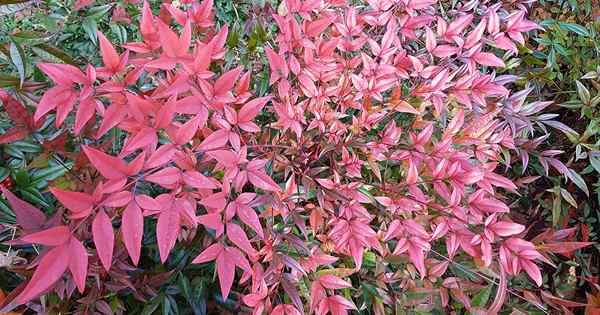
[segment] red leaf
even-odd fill
[[[144,178],[147,181],[158,184],[168,189],[171,185],[178,183],[181,177],[180,173],[181,173],[179,169],[175,167],[167,167],[149,175]]]
[[[97,106],[97,102],[94,98],[90,97],[84,99],[79,102],[79,106],[78,110],[76,114],[74,129],[74,134],[79,134],[85,125],[94,115]]]
[[[143,238],[143,217],[142,212],[136,202],[131,202],[125,209],[122,216],[122,221],[121,230],[123,242],[135,266],[138,264],[140,255],[142,238]]]
[[[119,192],[113,193],[109,195],[109,197],[105,199],[102,203],[103,206],[108,207],[121,207],[126,205],[131,201],[132,197],[132,196],[131,192],[127,191],[121,191]]]
[[[203,175],[197,171],[187,171],[182,174],[182,178],[185,184],[192,187],[199,189],[213,189],[217,188],[217,185],[207,177]]]
[[[218,213],[211,213],[213,214],[209,214],[198,216],[196,219],[197,222],[207,227],[215,230],[215,237],[219,237],[223,233],[224,229],[224,225],[222,221],[221,215]]]
[[[320,282],[322,286],[328,289],[337,289],[348,288],[352,286],[350,283],[336,276],[332,275],[324,275],[320,277],[319,277],[318,281]]]
[[[85,211],[90,211],[94,205],[94,201],[92,196],[88,194],[80,192],[69,191],[65,191],[58,188],[51,187],[49,190],[65,207],[73,212],[77,213]]]
[[[69,240],[71,233],[69,227],[65,225],[62,225],[54,227],[38,232],[29,234],[22,237],[21,236],[21,240],[27,243],[31,243],[40,244],[48,246],[56,246],[65,244]]]
[[[166,144],[161,146],[155,151],[151,155],[148,159],[145,164],[145,169],[153,168],[161,166],[169,162],[172,158],[176,151],[175,145],[170,144]]]
[[[118,179],[126,177],[125,171],[126,167],[125,163],[119,158],[105,154],[105,153],[96,149],[84,145],[82,147],[84,152],[92,164],[98,171],[103,176],[108,179]]]
[[[193,118],[180,127],[177,131],[175,137],[175,142],[180,145],[182,145],[190,141],[193,137],[197,131],[200,126],[205,123],[200,115],[198,115]]]
[[[69,254],[68,252],[69,268],[71,273],[80,293],[83,293],[85,289],[85,282],[87,273],[88,261],[87,251],[81,242],[72,236],[69,243]],[[63,260],[66,258],[62,258]]]
[[[493,67],[505,67],[505,63],[499,58],[494,55],[495,54],[483,52],[479,52],[473,56],[473,59],[478,63],[482,65]]]
[[[248,180],[256,187],[262,189],[266,191],[279,191],[281,190],[277,183],[272,180],[267,174],[259,171],[248,171]]]
[[[97,252],[101,262],[104,268],[108,271],[112,264],[112,260],[114,244],[114,236],[112,223],[110,219],[105,212],[101,209],[96,215],[92,224],[92,233]]]
[[[235,262],[228,256],[227,248],[221,252],[216,258],[216,264],[217,272],[219,277],[219,281],[222,294],[223,300],[227,300],[228,295],[232,286],[235,273]]]
[[[15,300],[19,304],[24,304],[35,298],[48,289],[64,274],[69,264],[69,258],[70,252],[68,243],[63,245],[53,248],[46,252],[41,259],[39,264],[32,277],[23,291],[19,294]]]
[[[106,38],[102,32],[98,31],[97,34],[99,41],[102,57],[103,62],[106,68],[110,70],[114,74],[119,67],[120,61],[119,56],[111,42]]]
[[[223,245],[220,244],[220,243],[216,243],[211,245],[207,248],[192,261],[192,263],[198,264],[203,263],[214,260],[219,256],[224,249]]]
[[[543,251],[556,253],[567,254],[572,252],[578,249],[593,245],[593,242],[561,242],[557,243],[547,243],[537,246],[538,251]]]
[[[32,205],[18,198],[11,192],[4,187],[0,185],[0,189],[9,203],[16,217],[16,221],[19,226],[26,230],[35,230],[39,229],[43,225],[46,220],[46,217],[44,213]]]
[[[306,35],[311,37],[315,37],[322,33],[331,23],[332,21],[330,17],[326,17],[321,19],[310,22],[307,24],[305,33]]]
[[[36,66],[52,79],[51,80],[60,85],[70,85],[75,82],[83,84],[87,82],[87,78],[80,69],[74,66],[66,64],[40,63]]]
[[[123,151],[132,152],[140,148],[144,148],[150,146],[154,147],[158,141],[158,139],[155,128],[145,127],[135,134],[127,143],[126,149]]]
[[[156,231],[159,252],[161,260],[163,263],[167,260],[169,253],[174,246],[180,231],[180,213],[175,209],[169,208],[162,211],[159,216]]]
[[[200,145],[199,145],[198,149],[205,151],[216,149],[222,147],[227,143],[228,139],[227,135],[227,131],[223,130],[219,130],[212,133],[204,139]]]
[[[227,223],[226,227],[227,231],[227,235],[230,241],[231,241],[249,255],[252,256],[256,255],[256,250],[252,246],[246,234],[240,226],[234,223]]]
[[[214,83],[214,95],[222,95],[226,93],[231,91],[238,77],[244,68],[240,66],[227,72],[220,76],[218,80]]]
[[[25,129],[23,129],[19,127],[14,127],[9,129],[4,133],[5,134],[0,135],[0,144],[5,144],[17,141],[23,139],[29,135],[29,132]]]
[[[238,114],[238,122],[248,122],[255,118],[265,105],[272,97],[263,97],[252,100],[245,104],[240,110]]]
[[[257,214],[250,206],[243,204],[237,204],[237,215],[240,219],[243,222],[254,230],[260,238],[264,238],[264,233]]]

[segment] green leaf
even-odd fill
[[[61,63],[62,62],[67,64],[76,65],[75,61],[69,54],[62,50],[54,46],[47,44],[39,44],[31,47],[34,53],[43,59],[57,63]]]
[[[600,173],[600,154],[597,152],[590,152],[589,155],[589,159],[590,163],[592,166],[596,171],[596,172]]]
[[[107,5],[96,6],[91,8],[86,11],[87,13],[87,17],[92,19],[97,20],[101,19],[106,16],[108,12],[113,6],[113,4],[105,4]]]
[[[2,181],[7,177],[10,175],[10,171],[6,168],[4,167],[0,167],[0,181]]]
[[[92,18],[87,17],[89,18],[85,18],[81,25],[88,36],[88,38],[92,41],[94,45],[97,45],[97,30],[98,30],[96,21]]]
[[[590,35],[587,29],[584,27],[578,24],[572,23],[561,22],[560,21],[559,26],[561,29],[573,32],[579,35],[589,37]]]
[[[585,105],[589,104],[591,97],[589,90],[579,81],[577,80],[574,82],[576,83],[578,95],[583,104],[587,104]]]
[[[14,41],[20,43],[27,43],[33,45],[40,44],[47,41],[51,39],[53,35],[42,32],[32,31],[20,31],[10,36]]]
[[[26,74],[25,69],[25,63],[26,61],[24,53],[21,47],[16,42],[11,40],[9,48],[10,56],[11,61],[16,68],[19,74],[20,82],[19,88],[24,84]]]
[[[563,188],[561,188],[560,191],[563,198],[564,199],[571,205],[576,208],[577,208],[577,203],[575,199],[573,197],[570,192]]]
[[[569,173],[567,175],[575,185],[577,185],[581,190],[585,192],[588,197],[589,195],[589,191],[587,186],[584,180],[581,175],[576,172],[575,170],[571,169],[569,169]]]
[[[490,297],[492,289],[492,286],[488,286],[475,295],[472,300],[472,305],[476,307],[484,307],[487,303]]]

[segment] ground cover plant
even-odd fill
[[[400,0],[300,0],[235,2],[208,1],[36,2],[9,1],[0,7],[17,19],[7,18],[1,53],[6,63],[1,77],[2,123],[2,216],[1,289],[10,294],[0,297],[0,312],[74,313],[315,314],[463,314],[596,312],[597,269],[587,261],[565,260],[581,250],[591,250],[596,236],[572,215],[563,215],[570,205],[595,204],[588,200],[588,172],[596,169],[597,148],[550,110],[556,106],[529,75],[555,68],[560,41],[544,42],[546,24],[532,21],[530,2]],[[537,187],[552,183],[553,206],[539,226],[523,217]],[[558,134],[573,140],[593,166],[583,173],[579,165],[563,158],[551,140]],[[584,282],[583,293],[566,297],[551,277],[567,262],[571,284]],[[576,97],[565,108],[595,107],[587,85],[578,81]],[[582,33],[577,23],[557,23],[559,29]],[[530,44],[536,41],[552,50],[547,54]],[[595,80],[593,71],[580,80]]]

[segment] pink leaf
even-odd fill
[[[192,187],[199,189],[213,189],[217,188],[214,182],[207,177],[203,175],[197,171],[187,171],[182,174],[182,178],[185,184]]]
[[[87,273],[88,263],[88,258],[86,249],[80,241],[73,237],[69,241],[69,251],[68,256],[60,259],[69,260],[69,269],[77,286],[80,293],[83,293],[85,289],[85,282]]]
[[[181,177],[179,168],[174,167],[167,167],[149,175],[144,178],[147,181],[158,184],[166,188],[174,184],[178,183]]]
[[[348,282],[336,276],[332,275],[324,275],[320,277],[319,277],[318,281],[320,282],[322,286],[328,289],[339,289],[352,287],[352,285]]]
[[[272,180],[267,174],[259,171],[255,172],[248,171],[248,180],[256,187],[262,189],[266,191],[279,191],[281,190],[277,183]]]
[[[126,177],[124,171],[126,167],[125,163],[121,159],[106,154],[96,149],[83,145],[83,150],[86,155],[95,168],[107,179],[118,179]]]
[[[505,237],[521,233],[525,228],[523,225],[511,222],[505,221],[501,221],[492,224],[488,227],[497,235]]]
[[[223,252],[224,248],[220,243],[216,243],[211,245],[207,248],[192,261],[192,263],[198,264],[203,263],[214,260]]]
[[[176,133],[175,137],[175,141],[177,144],[182,145],[190,141],[193,137],[201,124],[203,124],[202,118],[199,114],[193,118],[180,127]]]
[[[16,221],[18,225],[27,230],[34,230],[39,229],[43,225],[46,220],[46,215],[38,209],[32,205],[16,197],[13,193],[8,190],[3,186],[0,186],[0,188],[5,197],[8,201],[16,217]]]
[[[217,273],[219,277],[219,281],[223,300],[227,300],[233,281],[235,274],[235,262],[231,259],[227,253],[227,251],[223,250],[218,255],[216,258]]]
[[[252,246],[246,234],[240,226],[234,223],[229,223],[226,225],[227,231],[227,235],[230,241],[231,241],[249,255],[252,256],[256,254],[256,250]]]
[[[482,65],[493,67],[505,67],[505,63],[499,58],[494,55],[495,54],[483,52],[479,52],[473,56],[473,59],[478,63]]]
[[[206,151],[215,149],[223,147],[227,142],[228,140],[227,136],[227,132],[224,130],[219,130],[212,133],[204,139],[200,145],[199,145],[198,149]]]
[[[101,262],[104,268],[108,271],[112,264],[112,260],[114,244],[114,235],[113,230],[112,223],[110,219],[105,212],[101,209],[96,215],[92,224],[92,233],[97,252]]]
[[[21,236],[21,240],[27,243],[31,243],[40,244],[48,246],[56,246],[64,244],[70,239],[71,233],[69,227],[65,225],[60,225],[38,232],[29,234],[22,237]]]
[[[51,187],[50,190],[53,195],[67,208],[72,211],[76,213],[90,210],[94,205],[93,196],[81,192],[65,191],[58,188]]]
[[[142,238],[143,238],[143,218],[142,211],[135,202],[131,202],[125,209],[122,216],[121,229],[123,242],[135,266],[138,264],[140,255]]]
[[[180,231],[180,213],[175,209],[169,208],[160,212],[156,229],[156,234],[161,261],[163,263],[166,261],[171,250],[174,246]]]
[[[24,304],[35,298],[48,289],[62,276],[67,269],[70,261],[68,258],[70,254],[69,245],[64,243],[63,245],[53,248],[46,252],[41,259],[39,264],[32,277],[23,291],[16,297],[15,301],[19,304]]]
[[[261,97],[250,101],[243,106],[240,110],[238,114],[238,122],[248,122],[255,118],[265,105],[272,97],[268,96],[266,97]]]
[[[103,62],[106,68],[113,72],[119,68],[120,60],[119,56],[112,44],[107,39],[102,32],[98,31],[97,34],[99,41]]]

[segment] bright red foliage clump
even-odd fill
[[[522,33],[537,28],[520,9],[509,11],[500,4],[488,5],[473,1],[442,14],[432,0],[370,0],[355,6],[344,0],[284,1],[274,18],[278,26],[277,47],[263,49],[270,68],[270,95],[255,95],[250,69],[223,67],[227,27],[214,32],[212,0],[186,5],[163,4],[172,17],[155,17],[145,2],[140,24],[143,41],[117,48],[98,32],[104,67],[87,66],[85,71],[63,63],[37,65],[55,84],[41,99],[34,117],[38,121],[52,117],[57,127],[80,137],[81,151],[99,175],[88,179],[79,192],[49,189],[68,211],[67,219],[47,219],[40,211],[3,190],[16,212],[22,231],[19,241],[44,245],[35,273],[11,305],[25,304],[53,286],[68,271],[72,282],[82,293],[99,279],[88,277],[90,270],[109,278],[104,271],[123,267],[114,263],[116,253],[126,250],[134,265],[139,264],[145,217],[154,218],[160,259],[165,262],[176,243],[192,239],[198,229],[210,230],[201,244],[185,244],[199,253],[192,263],[203,264],[215,261],[222,297],[227,298],[237,275],[243,302],[257,314],[345,313],[358,307],[338,290],[353,287],[348,276],[368,279],[384,297],[385,304],[394,306],[396,295],[391,288],[425,288],[446,307],[451,297],[469,305],[468,296],[460,290],[460,279],[444,276],[451,261],[471,260],[499,275],[501,287],[487,312],[498,313],[506,293],[506,277],[525,271],[539,286],[543,280],[537,262],[546,260],[531,243],[519,238],[525,227],[510,221],[503,193],[516,191],[516,185],[496,172],[502,151],[514,149],[513,134],[499,115],[502,104],[510,95],[511,76],[497,75],[494,70],[505,66],[502,55],[515,53],[524,40]],[[107,133],[114,127],[127,133],[121,152],[111,152]],[[156,187],[162,192],[155,197],[141,193],[140,185]],[[367,256],[374,269],[362,269]],[[299,287],[310,288],[309,301]],[[288,305],[279,297],[286,294]]]

